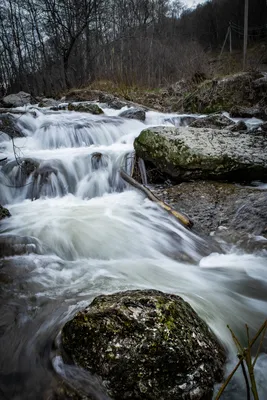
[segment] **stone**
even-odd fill
[[[261,132],[251,134],[248,132],[233,132],[225,130],[186,127],[176,128],[160,126],[146,129],[141,132],[139,136],[135,139],[134,146],[137,156],[142,158],[145,162],[150,164],[152,168],[157,169],[166,179],[170,178],[174,182],[178,182],[199,179],[224,179],[241,182],[256,180],[264,180],[267,176],[267,155],[265,150],[267,145],[267,136]]]
[[[58,107],[59,101],[56,100],[51,98],[44,98],[39,102],[38,107],[42,108],[47,107]]]
[[[33,253],[41,254],[41,247],[39,242],[36,238],[32,237],[15,235],[0,235],[0,257],[7,257]]]
[[[199,128],[224,129],[229,127],[233,125],[233,121],[226,117],[225,115],[221,114],[214,114],[201,118],[199,118],[194,121],[190,124],[190,127]]]
[[[19,107],[24,106],[30,104],[32,104],[33,100],[31,95],[28,93],[21,91],[19,93],[15,94],[11,94],[7,96],[5,96],[2,100],[3,105],[10,108],[13,107]]]
[[[69,103],[68,108],[69,111],[83,112],[90,113],[96,115],[102,114],[104,113],[102,109],[96,104],[77,104]]]
[[[257,106],[255,107],[248,107],[238,106],[234,106],[230,111],[230,116],[234,118],[255,118],[265,120],[267,120],[267,111],[263,108]]]
[[[214,382],[222,380],[225,357],[224,350],[204,321],[200,319],[190,305],[177,295],[166,294],[155,290],[134,290],[107,295],[98,296],[86,309],[78,313],[71,321],[67,322],[62,331],[62,340],[63,348],[76,364],[101,377],[109,395],[115,400],[135,399],[152,400],[195,399],[212,399]]]
[[[216,79],[208,80],[198,85],[196,89],[193,89],[192,93],[186,95],[183,102],[184,111],[194,113],[202,113],[206,114],[226,111],[230,112],[231,109],[237,105],[248,108],[252,107],[254,108],[261,104],[261,108],[265,109],[267,105],[266,91],[267,75],[266,73],[258,72],[243,72]]]
[[[241,238],[247,235],[262,236],[267,239],[267,205],[266,198],[267,194],[266,190],[253,187],[243,186],[230,183],[209,181],[198,181],[194,182],[184,182],[178,185],[162,188],[155,187],[154,190],[157,197],[171,205],[176,210],[187,214],[194,223],[194,229],[199,233],[204,233],[208,235],[212,232],[218,231],[221,226],[225,227],[225,231],[228,236],[230,231]],[[234,235],[230,235],[230,240]]]
[[[129,108],[129,109],[124,111],[119,114],[119,117],[131,119],[137,119],[135,120],[145,121],[146,115],[145,111],[143,109],[139,108]]]
[[[0,114],[0,131],[5,133],[11,138],[20,137],[24,137],[24,135],[19,128],[17,124],[17,119],[18,117],[13,116],[15,115],[7,114]]]
[[[0,220],[4,219],[5,218],[11,217],[11,215],[8,209],[4,207],[1,204],[0,207]]]

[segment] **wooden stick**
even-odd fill
[[[120,169],[120,174],[123,180],[124,180],[132,186],[143,192],[147,197],[150,200],[156,203],[172,215],[177,219],[178,219],[180,223],[189,228],[193,227],[193,222],[188,218],[182,214],[178,212],[168,205],[155,196],[147,187],[139,183],[133,178],[127,174],[124,170]]]

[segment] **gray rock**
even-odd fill
[[[90,113],[96,115],[102,114],[104,113],[102,109],[96,104],[77,104],[69,103],[68,108],[69,111],[83,112]]]
[[[0,206],[0,220],[1,220],[5,218],[10,217],[11,215],[8,209],[6,208],[1,205]]]
[[[267,110],[261,107],[256,106],[254,107],[248,107],[238,106],[234,106],[230,111],[230,116],[234,118],[256,118],[264,120],[267,120]]]
[[[24,135],[19,128],[17,124],[17,118],[19,117],[16,117],[10,114],[1,114],[0,117],[0,131],[5,133],[11,138],[20,137],[24,137]]]
[[[136,290],[116,293],[97,297],[86,309],[80,312],[62,328],[62,341],[64,349],[72,358],[76,364],[98,375],[103,379],[109,395],[116,400],[133,399],[155,400],[192,399],[212,399],[213,387],[214,383],[222,378],[225,359],[224,351],[206,324],[181,297],[152,290]]]
[[[146,115],[145,111],[143,109],[139,108],[131,108],[129,109],[124,111],[119,114],[119,116],[123,118],[134,119],[142,121],[145,121]]]
[[[56,100],[51,98],[44,98],[42,99],[41,99],[38,105],[38,107],[42,108],[45,107],[57,107],[59,103],[60,102]]]
[[[3,105],[7,107],[19,107],[24,106],[28,104],[32,104],[32,96],[28,93],[21,91],[19,93],[15,94],[11,94],[7,96],[2,99]]]
[[[236,133],[223,130],[192,128],[183,128],[155,127],[143,130],[139,136],[135,139],[134,145],[137,156],[142,158],[167,177],[169,177],[174,181],[178,182],[195,179],[225,179],[239,181],[263,180],[267,175],[267,155],[265,150],[267,145],[267,137],[262,132],[251,134],[248,132],[242,132]]]
[[[198,181],[196,182],[184,182],[178,185],[163,188],[155,187],[154,190],[156,195],[162,200],[167,202],[175,209],[188,215],[193,220],[195,229],[199,232],[203,232],[207,234],[216,231],[222,226],[226,229],[223,230],[228,233],[230,240],[234,242],[237,240],[232,240],[233,235],[229,235],[230,231],[240,235],[250,235],[267,237],[267,191],[255,188],[219,182],[207,181]]]
[[[41,248],[40,244],[37,239],[32,237],[13,235],[0,235],[0,257],[7,257],[32,253],[36,253],[41,254]]]
[[[186,126],[190,125],[192,122],[196,121],[197,118],[192,116],[186,115],[181,115],[179,116],[174,116],[165,118],[164,121],[166,123],[170,123],[174,125],[175,127]]]
[[[190,124],[190,127],[198,128],[202,128],[221,129],[227,128],[233,125],[233,121],[232,121],[224,115],[222,114],[215,114],[200,118],[199,118],[194,121]]]

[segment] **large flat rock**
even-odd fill
[[[231,132],[227,130],[185,127],[178,128],[166,127],[161,126],[143,130],[140,135],[136,138],[134,145],[137,155],[149,163],[163,175],[177,182],[200,179],[224,179],[243,182],[255,179],[259,180],[264,179],[267,175],[267,155],[266,151],[267,143],[267,136],[262,132],[253,133],[247,132]]]

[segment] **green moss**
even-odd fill
[[[8,209],[5,208],[0,205],[0,220],[5,219],[3,218],[11,217],[11,215]]]

